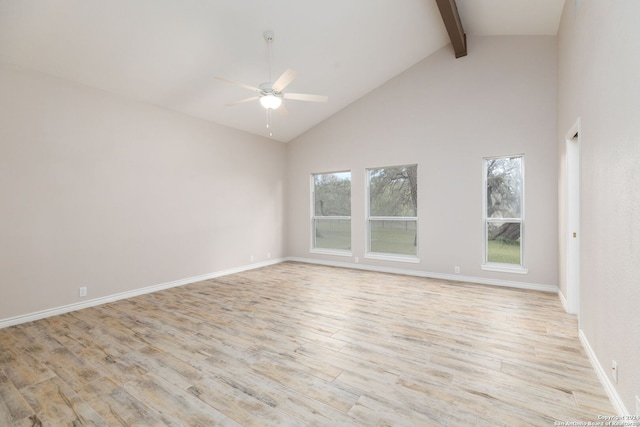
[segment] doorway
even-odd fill
[[[567,234],[565,238],[566,244],[566,291],[567,311],[572,314],[576,314],[580,318],[580,224],[580,119],[578,118],[566,136],[566,189],[567,193],[566,230]]]

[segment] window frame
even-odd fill
[[[365,168],[365,181],[366,185],[365,198],[365,221],[366,225],[365,240],[365,252],[364,257],[368,259],[372,259],[413,263],[420,263],[419,252],[419,234],[418,207],[416,203],[416,216],[412,217],[402,216],[371,216],[370,176],[371,177],[370,171],[388,168],[399,168],[411,166],[415,166],[417,175],[418,163],[409,163],[405,164]],[[415,255],[393,253],[375,252],[371,251],[371,224],[375,221],[411,221],[415,222],[416,242],[416,251]]]
[[[528,270],[525,263],[525,217],[525,154],[513,154],[511,155],[491,156],[483,158],[483,194],[482,212],[483,222],[483,262],[481,266],[481,270],[522,274],[528,274]],[[487,170],[489,160],[505,159],[509,158],[520,158],[521,192],[520,196],[521,200],[520,213],[520,217],[516,218],[489,218],[487,215],[488,208],[487,197],[487,185],[488,181]],[[488,249],[489,223],[500,223],[502,222],[511,223],[518,223],[520,226],[520,243],[519,247],[520,253],[520,264],[502,263],[488,261],[489,252]]]
[[[349,174],[350,191],[350,212],[352,209],[352,171],[348,169],[346,170],[342,170],[326,172],[310,173],[310,224],[311,228],[310,243],[311,244],[310,253],[326,254],[342,256],[352,256],[353,242],[352,215],[346,216],[339,216],[335,215],[327,216],[321,215],[323,216],[316,215],[315,184],[315,177],[319,175],[327,175],[347,173]],[[350,229],[349,242],[350,249],[320,248],[316,247],[316,220],[327,220],[331,221],[348,220]]]

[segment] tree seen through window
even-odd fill
[[[518,156],[485,159],[486,183],[485,217],[486,233],[486,262],[493,263],[513,264],[522,265],[522,245],[523,207],[523,156]]]
[[[368,253],[373,253],[406,256],[417,256],[417,165],[405,165],[372,169],[368,170],[369,215],[368,222]]]
[[[351,249],[351,172],[336,172],[336,173],[313,174],[313,202],[314,206],[313,219],[313,249],[347,251]]]

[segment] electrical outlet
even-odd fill
[[[252,254],[250,257],[250,262],[253,263],[254,261],[254,257]]]
[[[355,257],[354,261],[355,259],[355,263],[359,263],[359,257]]]
[[[611,371],[612,377],[615,383],[618,383],[618,366],[616,361],[614,360],[612,360]]]
[[[454,268],[454,272],[457,274],[460,274],[460,268],[459,266],[455,266]]]
[[[269,251],[267,254],[267,259],[271,259],[271,254]]]
[[[87,295],[87,287],[80,287],[78,291],[78,296],[81,297],[86,297]]]
[[[640,416],[640,396],[636,396],[635,399],[635,415]],[[640,421],[639,419],[638,421]]]

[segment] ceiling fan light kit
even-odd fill
[[[220,77],[216,77],[217,80],[232,84],[258,93],[258,96],[256,96],[227,104],[225,106],[233,106],[258,100],[263,107],[269,112],[280,107],[284,99],[315,102],[328,102],[328,96],[292,93],[285,93],[281,92],[297,77],[297,72],[288,68],[275,82],[271,83],[271,47],[274,37],[273,31],[266,31],[263,35],[268,45],[269,69],[269,82],[262,83],[257,87],[233,81]],[[270,128],[270,114],[268,114],[267,128]]]
[[[260,97],[260,104],[266,109],[276,109],[281,105],[282,101],[282,99],[272,94],[268,94]]]
[[[274,91],[272,84],[268,82],[263,83],[259,86],[260,92],[260,96],[259,100],[261,105],[266,109],[277,109],[281,105],[282,101],[282,95]]]

